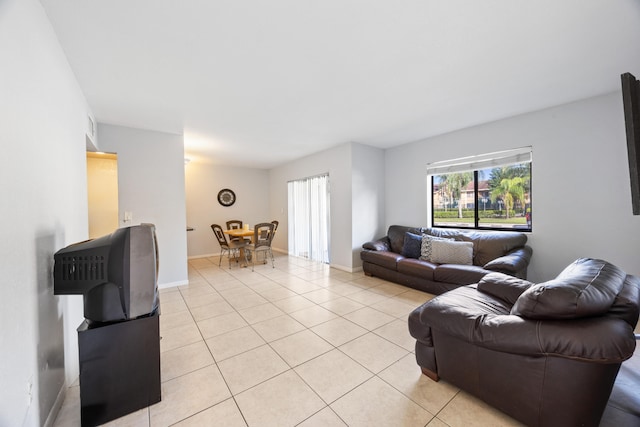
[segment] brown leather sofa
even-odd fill
[[[528,235],[518,232],[480,231],[463,231],[433,228],[421,228],[393,225],[389,227],[387,235],[377,240],[363,244],[361,254],[364,273],[368,276],[374,276],[430,293],[439,294],[463,285],[476,283],[489,272],[500,272],[525,279],[533,249],[526,245]],[[448,239],[459,242],[471,242],[473,246],[473,265],[466,265],[426,261],[407,253],[407,246],[410,242],[407,233],[414,238],[424,234],[435,237]]]
[[[477,284],[461,287],[436,297],[413,311],[409,317],[409,331],[416,340],[416,359],[424,374],[435,380],[442,379],[470,393],[529,426],[598,426],[622,362],[632,356],[636,345],[634,328],[638,320],[640,300],[640,278],[627,274],[617,267],[605,261],[592,259],[579,259],[569,266],[555,279],[539,284],[499,273],[488,274]]]

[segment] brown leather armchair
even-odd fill
[[[438,296],[414,310],[409,317],[409,331],[416,340],[416,359],[424,374],[434,380],[442,379],[472,394],[529,426],[598,426],[608,400],[621,363],[633,355],[636,344],[633,330],[638,320],[640,301],[640,278],[630,275],[604,260],[579,259],[569,266],[554,280],[538,284],[500,273],[489,273],[477,284],[461,287]]]

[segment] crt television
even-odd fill
[[[153,314],[157,311],[159,302],[157,285],[158,259],[157,243],[155,228],[151,223],[118,229],[111,234],[98,238],[70,245],[56,252],[54,256],[54,295],[68,295],[79,294],[83,295],[84,309],[84,316],[87,320],[95,322],[111,322],[129,320]]]

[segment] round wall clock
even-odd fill
[[[217,196],[218,202],[222,205],[227,207],[232,205],[235,203],[236,199],[235,193],[232,190],[228,189],[224,189],[220,190]]]

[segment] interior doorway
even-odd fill
[[[119,227],[118,208],[118,178],[117,155],[112,153],[91,152],[87,152],[87,177],[89,238],[91,239],[103,236],[111,233]]]

